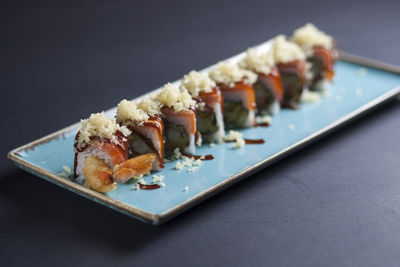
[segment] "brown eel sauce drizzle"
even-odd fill
[[[138,184],[140,188],[140,189],[147,190],[152,190],[159,189],[160,187],[160,185],[158,184],[143,184],[139,182],[138,183]]]
[[[195,159],[195,160],[199,159],[204,160],[213,160],[214,158],[215,157],[211,154],[203,155],[194,155],[190,154],[182,153],[182,155],[186,156],[186,157]]]
[[[144,135],[137,131],[132,127],[130,127],[130,130],[135,134],[141,138],[143,142],[145,142],[148,147],[152,150],[156,157],[159,163],[160,168],[164,168],[163,151],[158,151],[155,147],[152,141],[145,137]],[[157,116],[155,116],[150,118],[150,120],[153,120],[158,122],[160,124],[155,124],[151,122],[144,122],[144,126],[156,128],[157,129],[161,132],[163,132],[163,124],[161,118]],[[133,147],[129,148],[132,150],[133,154],[137,155],[141,155],[136,151],[135,151]]]
[[[250,139],[244,138],[245,144],[261,144],[265,143],[264,139]],[[236,140],[223,140],[226,142],[236,142]]]
[[[267,127],[271,125],[267,122],[263,122],[261,123],[256,123],[255,122],[254,127]]]
[[[244,138],[246,144],[261,144],[265,143],[264,139],[248,139]]]

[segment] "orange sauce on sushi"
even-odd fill
[[[280,72],[293,73],[295,73],[299,75],[301,80],[302,86],[302,88],[304,88],[306,81],[307,62],[303,60],[296,60],[291,62],[283,63],[278,63],[277,66]],[[296,110],[300,107],[297,104],[292,101],[288,103],[283,99],[281,103],[281,107]],[[301,95],[299,94],[296,99],[293,100],[298,103],[300,100]]]
[[[258,73],[257,72],[259,79],[265,80],[270,86],[270,88],[273,92],[276,98],[279,102],[282,102],[283,96],[283,89],[281,80],[281,76],[277,67],[273,67],[272,66],[270,74]]]
[[[167,107],[164,106],[161,110],[162,110],[162,112],[167,118],[169,115],[185,117],[188,119],[189,119],[189,133],[191,134],[195,134],[196,132],[196,112],[194,108],[189,108],[189,109],[178,112],[177,113],[174,109]]]
[[[213,88],[211,92],[202,92],[196,97],[193,98],[198,102],[204,102],[208,108],[212,110],[212,104],[217,103],[219,103],[221,106],[221,111],[223,108],[223,98],[219,88]]]
[[[280,72],[291,72],[298,73],[302,81],[303,85],[305,84],[306,80],[307,62],[302,60],[297,60],[286,63],[279,63],[277,66]]]
[[[324,78],[329,81],[332,81],[334,74],[334,59],[331,50],[327,48],[320,46],[314,46],[313,49],[314,57],[315,57],[319,58],[322,62],[322,66],[324,73],[325,71],[325,76]]]
[[[247,97],[242,98],[244,106],[251,110],[256,110],[255,94],[253,86],[247,84],[242,81],[234,82],[233,86],[231,86],[224,84],[218,84],[218,86],[223,94],[224,91],[235,91],[240,92],[246,96]]]

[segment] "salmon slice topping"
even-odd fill
[[[253,86],[246,84],[242,81],[233,84],[233,86],[229,86],[224,84],[220,84],[219,87],[223,96],[223,98],[225,98],[229,95],[233,95],[234,94],[240,97],[240,100],[239,98],[237,99],[242,101],[243,106],[250,110],[254,110],[256,108],[255,95],[254,89]]]
[[[279,63],[277,66],[280,72],[290,72],[297,73],[300,77],[304,86],[306,80],[307,62],[302,60],[297,60],[286,63]]]
[[[177,113],[174,109],[166,107],[163,107],[162,110],[163,115],[168,119],[168,117],[172,117],[179,118],[185,121],[184,125],[182,124],[188,132],[190,134],[195,134],[196,132],[196,115],[195,110],[191,109],[184,110]]]
[[[283,98],[283,89],[282,85],[281,76],[277,68],[272,66],[271,71],[268,75],[262,73],[258,73],[258,77],[267,83],[270,88],[274,93],[278,101],[281,102]]]
[[[127,160],[127,155],[126,150],[121,147],[121,145],[112,143],[107,141],[98,140],[94,140],[91,144],[91,146],[108,154],[113,164],[114,165],[118,164]]]
[[[210,92],[202,92],[196,97],[194,98],[199,102],[203,102],[208,106],[211,108],[212,108],[213,104],[218,103],[221,105],[223,104],[223,100],[222,95],[219,89],[217,88],[212,88],[214,89]]]

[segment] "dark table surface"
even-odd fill
[[[0,105],[2,132],[0,168],[0,265],[70,266],[75,264],[88,266],[149,265],[185,266],[214,265],[242,266],[400,266],[400,129],[400,100],[393,102],[202,203],[163,225],[156,227],[144,224],[67,191],[16,168],[6,158],[6,153],[11,149],[75,122],[91,113],[110,108],[124,98],[132,98],[180,77],[192,69],[200,69],[281,33],[290,34],[293,29],[309,20],[336,37],[344,51],[400,65],[400,1],[297,1],[293,3],[282,1],[260,1],[219,1],[117,1],[30,1],[26,2],[10,1],[1,3],[0,82],[2,96]]]

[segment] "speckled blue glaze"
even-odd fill
[[[106,195],[110,197],[153,214],[162,214],[192,198],[232,176],[309,136],[394,88],[400,86],[400,76],[392,73],[355,64],[339,61],[336,65],[336,74],[334,83],[328,94],[322,97],[316,102],[302,104],[300,110],[295,111],[289,110],[283,110],[272,118],[272,126],[247,129],[241,131],[245,138],[264,138],[266,142],[261,145],[248,145],[239,149],[232,149],[233,143],[220,144],[213,147],[206,145],[197,149],[196,154],[213,154],[215,159],[211,161],[204,161],[196,171],[189,172],[187,167],[179,171],[174,169],[176,162],[167,162],[164,170],[156,174],[165,176],[166,187],[155,190],[132,190],[133,184],[120,184],[116,190]],[[63,164],[73,168],[73,146],[74,132],[64,137],[37,146],[32,150],[19,152],[20,158],[56,174],[62,171]],[[152,176],[143,177],[149,184],[152,180]],[[361,66],[364,70],[360,71]],[[189,188],[185,191],[185,187]]]

